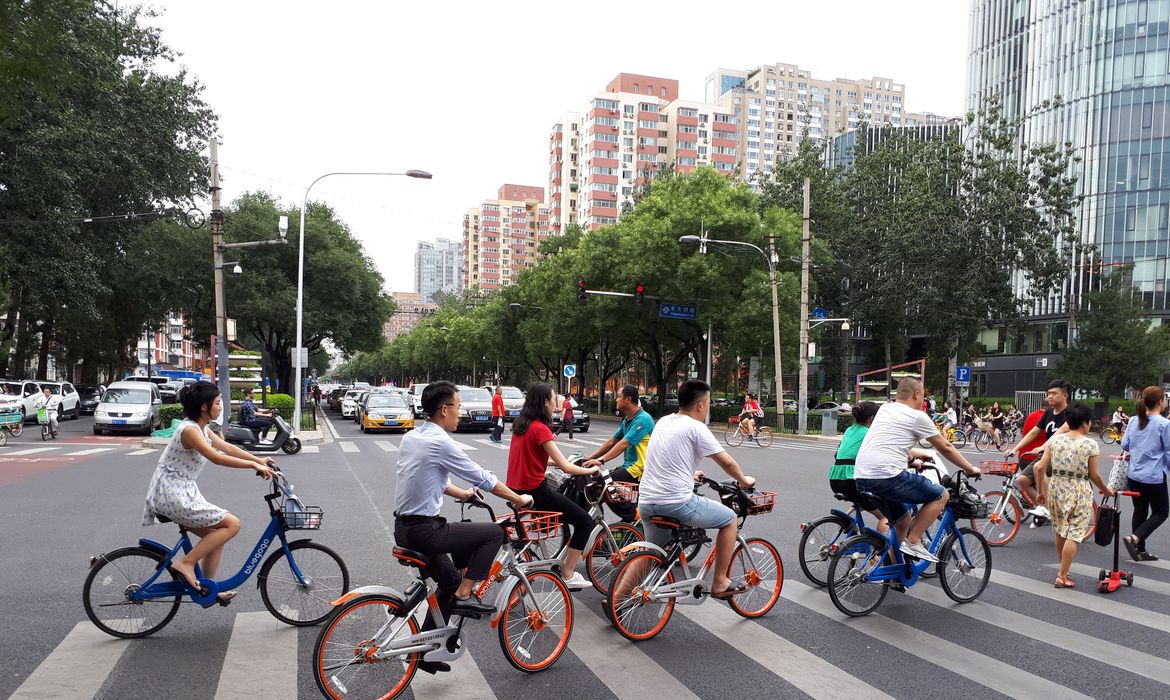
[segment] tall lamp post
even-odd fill
[[[679,238],[680,243],[698,244],[700,252],[705,254],[707,245],[712,244],[748,248],[760,254],[766,261],[771,291],[775,372],[775,395],[777,403],[777,427],[782,434],[784,427],[784,404],[782,386],[781,342],[779,320],[777,270],[778,257],[775,251],[774,244],[770,244],[770,254],[753,244],[741,241],[710,239],[704,234],[700,236],[694,235],[684,235]]]
[[[798,433],[802,435],[807,434],[807,419],[808,411],[807,388],[806,385],[800,396],[798,408]],[[839,323],[842,331],[847,332],[851,330],[848,318],[823,318],[817,319],[809,326],[809,330],[825,323]],[[805,331],[805,346],[802,350],[800,358],[800,366],[801,376],[807,381],[809,354],[809,343],[807,339],[807,331]]]
[[[296,325],[295,368],[294,420],[293,429],[294,434],[299,434],[301,426],[302,374],[304,368],[302,359],[303,339],[303,289],[305,226],[307,202],[310,191],[321,180],[331,176],[385,176],[406,177],[430,180],[433,176],[430,172],[413,169],[403,172],[332,172],[323,174],[312,181],[305,191],[300,212],[300,233],[298,259]]]

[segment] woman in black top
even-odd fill
[[[992,433],[997,449],[1003,450],[1002,439],[1002,431],[1005,430],[1005,423],[1006,415],[998,402],[993,402],[992,406],[988,413],[988,417],[992,424]]]

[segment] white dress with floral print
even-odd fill
[[[196,483],[196,479],[208,460],[195,450],[183,448],[181,437],[183,431],[191,427],[200,429],[196,423],[188,419],[181,422],[176,428],[171,440],[163,451],[149,485],[143,517],[143,526],[153,525],[158,522],[157,516],[163,516],[186,528],[193,529],[210,527],[219,523],[228,515],[228,511],[208,502],[201,493]],[[211,445],[211,439],[205,427],[201,432],[204,439]]]

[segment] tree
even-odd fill
[[[1141,294],[1131,283],[1130,269],[1122,269],[1102,278],[1100,289],[1083,295],[1083,309],[1078,316],[1078,337],[1072,347],[1064,353],[1054,373],[1079,388],[1099,391],[1107,404],[1112,396],[1122,395],[1126,388],[1142,388],[1148,385],[1159,385],[1170,353],[1170,328],[1159,326],[1152,329],[1147,310],[1143,306]]]

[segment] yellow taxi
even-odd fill
[[[362,431],[366,433],[376,430],[399,430],[404,432],[414,428],[414,416],[410,408],[399,394],[394,393],[370,394],[365,405],[361,412],[359,420]]]

